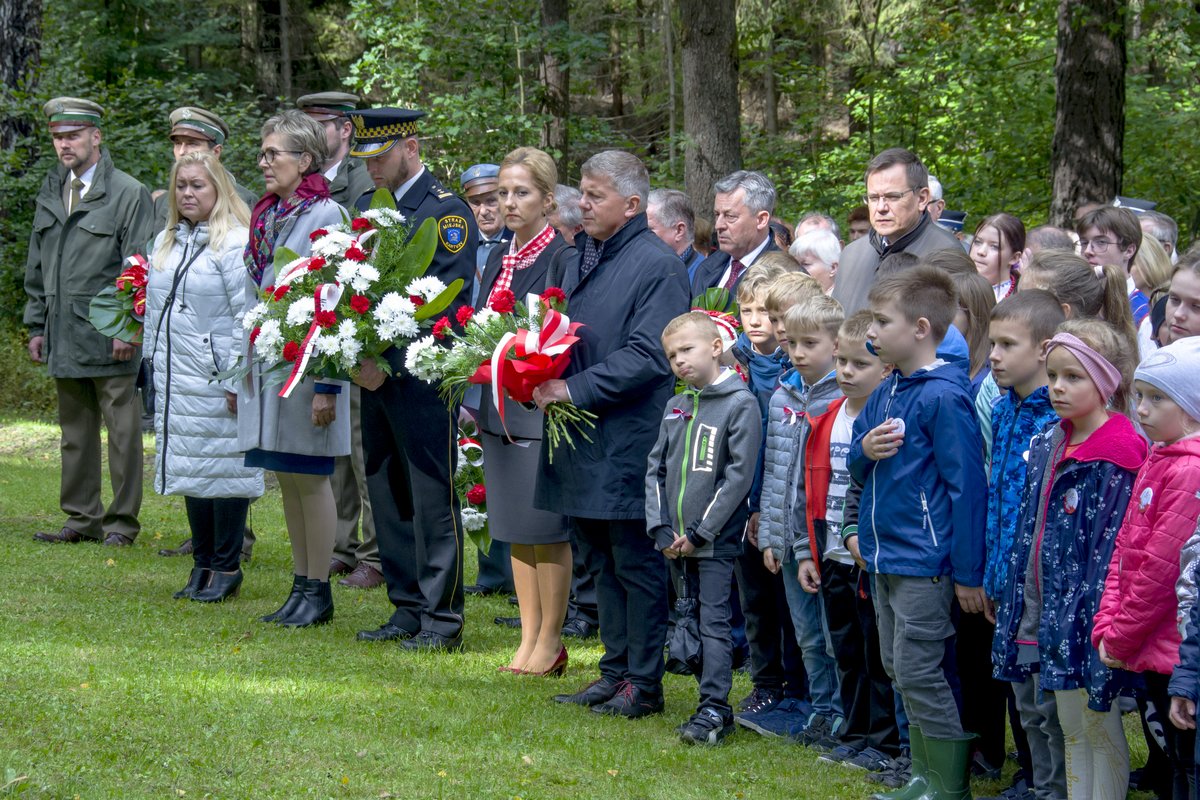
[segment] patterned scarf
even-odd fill
[[[243,257],[249,274],[260,286],[267,267],[272,263],[277,238],[288,218],[301,215],[318,200],[330,198],[328,181],[321,173],[312,173],[305,176],[291,196],[285,199],[274,193],[266,193],[256,204],[252,212],[249,238]]]
[[[489,295],[488,302],[489,307],[498,293],[510,289],[515,272],[530,267],[553,240],[557,234],[556,230],[547,224],[543,230],[522,247],[519,252],[513,252],[516,246],[515,238],[511,241],[509,252],[502,257],[502,269]]]

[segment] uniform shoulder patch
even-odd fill
[[[465,218],[458,215],[448,215],[438,220],[438,230],[441,243],[452,254],[458,253],[465,245],[467,241],[468,226]]]

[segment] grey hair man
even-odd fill
[[[695,223],[695,216],[690,200],[686,194],[677,190],[660,188],[650,192],[647,207],[647,224],[651,231],[673,250],[688,267],[689,282],[694,275],[696,269],[705,257],[695,251],[693,246]]]
[[[1144,212],[1139,215],[1139,221],[1144,234],[1157,240],[1168,254],[1173,264],[1177,262],[1178,225],[1174,219],[1164,213],[1152,210]]]
[[[926,210],[935,222],[939,220],[946,206],[943,187],[940,181],[932,175],[928,175],[929,202]]]
[[[770,234],[769,225],[776,201],[776,191],[772,182],[760,172],[739,170],[717,181],[714,185],[714,227],[717,234],[719,250],[708,257],[696,268],[692,282],[692,293],[699,294],[710,288],[719,287],[735,292],[742,276],[761,254],[778,248]]]
[[[868,293],[876,278],[880,260],[894,252],[907,252],[920,256],[943,249],[962,248],[954,234],[936,225],[926,209],[930,199],[927,170],[917,155],[903,148],[891,148],[880,153],[868,163],[865,175],[866,194],[863,199],[868,208],[872,229],[868,235],[851,242],[843,249],[833,295],[849,315],[866,306]]]
[[[796,226],[795,235],[796,239],[813,230],[829,230],[841,242],[840,230],[835,220],[830,215],[814,211],[803,213]]]
[[[557,184],[555,192],[556,209],[550,214],[549,222],[569,244],[573,244],[577,234],[583,230],[582,221],[582,211],[579,206],[579,202],[582,196],[578,189],[564,184]]]

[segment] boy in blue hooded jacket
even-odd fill
[[[874,392],[855,424],[849,464],[853,479],[864,485],[856,534],[861,555],[874,579],[874,596],[883,664],[902,694],[909,721],[913,767],[910,785],[882,798],[917,796],[921,786],[930,797],[960,797],[967,791],[970,742],[956,713],[953,694],[941,665],[954,628],[950,612],[955,596],[966,613],[983,613],[986,607],[983,590],[986,478],[983,467],[982,443],[965,368],[938,358],[937,349],[951,323],[958,303],[950,277],[936,268],[920,267],[878,280],[868,296],[874,319],[867,336],[880,359],[895,365],[894,374]]]

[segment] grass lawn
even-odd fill
[[[597,641],[570,646],[571,664],[564,679],[521,678],[495,672],[516,646],[517,632],[492,625],[492,617],[514,612],[502,599],[467,599],[466,652],[439,656],[410,655],[393,646],[357,643],[353,634],[384,622],[391,610],[382,589],[365,592],[335,587],[336,617],[331,625],[295,632],[260,623],[254,618],[276,608],[290,587],[291,565],[277,489],[253,506],[253,525],[260,538],[239,599],[213,607],[170,598],[186,581],[191,559],[161,559],[155,551],[187,536],[182,500],[154,495],[147,475],[142,534],[132,548],[35,544],[34,531],[59,528],[57,427],[0,419],[0,797],[55,798],[671,798],[859,798],[873,786],[849,769],[821,763],[807,750],[740,731],[720,748],[696,749],[679,744],[672,730],[693,711],[697,693],[691,678],[667,676],[667,714],[633,723],[554,704],[548,696],[592,680],[601,650]],[[734,698],[750,689],[745,675],[736,676]],[[997,785],[976,786],[976,792],[996,793]]]

